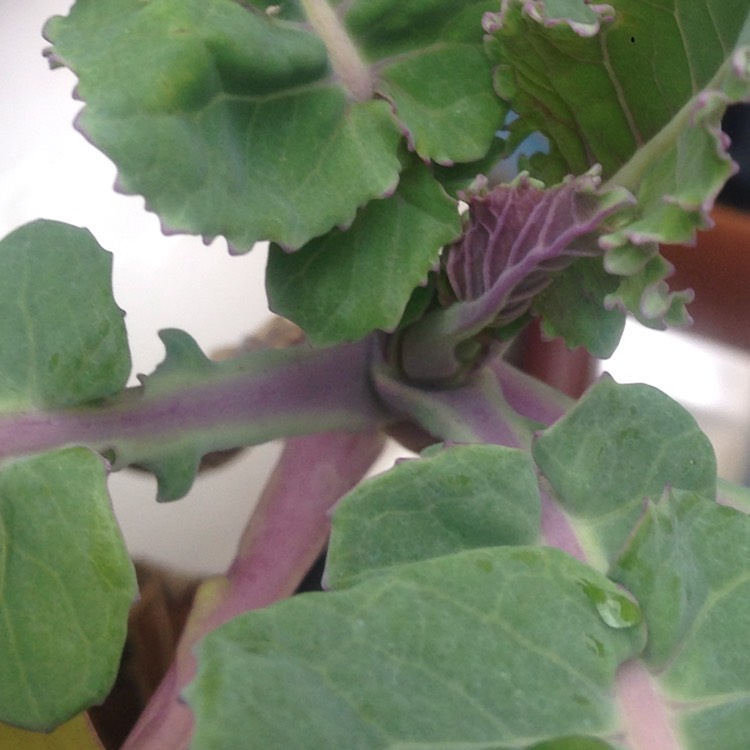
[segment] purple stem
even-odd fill
[[[623,727],[623,739],[628,750],[680,750],[684,747],[676,735],[674,717],[663,695],[658,691],[655,681],[642,662],[637,660],[630,660],[620,666],[616,679],[616,698]]]
[[[196,665],[192,647],[207,633],[241,613],[266,606],[293,593],[303,576],[324,546],[330,529],[330,511],[339,498],[360,481],[382,450],[384,439],[379,433],[370,432],[361,434],[327,433],[289,439],[241,538],[236,557],[226,575],[211,579],[200,587],[173,664],[124,745],[122,750],[187,750],[193,727],[192,713],[180,698],[180,693],[195,675]]]
[[[558,420],[574,405],[575,401],[556,389],[510,365],[500,357],[494,357],[487,364],[497,378],[505,400],[514,410],[525,417],[538,423],[545,428]]]
[[[113,448],[118,455],[115,468],[160,454],[172,443],[191,444],[204,452],[260,443],[281,437],[333,430],[372,430],[384,419],[369,388],[367,376],[371,341],[366,338],[363,342],[316,350],[304,346],[254,352],[233,360],[207,364],[205,368],[173,384],[159,379],[159,372],[146,380],[145,386],[129,389],[105,403],[66,409],[20,413],[0,416],[0,458],[35,453],[74,444],[83,444],[100,451]]]
[[[461,386],[432,390],[413,386],[397,378],[384,366],[374,368],[374,384],[379,395],[390,410],[416,423],[438,441],[465,443],[490,443],[529,450],[537,429],[547,426],[561,417],[573,402],[550,387],[520,372],[497,357],[490,361]],[[586,556],[573,527],[565,512],[543,487],[541,497],[541,534],[545,544],[560,548],[579,560],[586,561]]]
[[[483,368],[475,373],[462,385],[452,388],[429,389],[412,385],[391,375],[385,367],[374,371],[374,382],[377,392],[390,411],[414,422],[438,441],[462,443],[493,443],[515,447],[528,447],[533,431],[533,426],[511,409],[503,398],[498,380],[490,369]]]

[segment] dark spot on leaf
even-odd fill
[[[630,36],[632,37],[630,39],[631,43],[635,43],[635,41],[636,41],[634,36]]]

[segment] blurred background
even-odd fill
[[[143,210],[143,200],[114,193],[115,167],[73,129],[72,122],[82,103],[72,100],[75,78],[66,70],[50,71],[41,53],[46,44],[40,32],[47,17],[67,13],[71,0],[2,0],[0,37],[0,237],[29,220],[43,217],[89,228],[102,246],[114,254],[114,293],[119,306],[125,310],[135,373],[150,373],[164,355],[156,331],[174,326],[189,331],[206,353],[237,344],[268,318],[263,281],[266,251],[261,245],[245,256],[230,257],[222,240],[205,247],[197,238],[162,236],[157,218]],[[189,497],[171,504],[155,503],[155,481],[148,476],[121,471],[110,479],[113,503],[131,552],[190,572],[207,573],[224,569],[233,556],[235,542],[279,452],[279,445],[271,444],[251,449],[222,470],[201,475]],[[618,352],[602,366],[621,382],[649,382],[689,407],[714,443],[724,478],[750,481],[750,353],[683,333],[657,333],[629,324]],[[395,450],[384,457],[377,469],[391,465]],[[746,318],[737,321],[737,326],[750,326]]]

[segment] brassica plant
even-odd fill
[[[270,241],[266,280],[270,307],[292,331],[286,346],[256,346],[223,361],[212,361],[185,331],[164,330],[165,360],[133,388],[123,313],[110,292],[111,257],[85,229],[42,219],[14,230],[0,246],[0,719],[30,743],[62,724],[69,747],[96,747],[84,713],[108,694],[118,667],[136,580],[106,493],[108,474],[133,465],[156,475],[159,501],[176,501],[189,492],[204,455],[282,438],[286,444],[226,574],[201,585],[173,666],[124,746],[132,750],[716,750],[746,750],[750,744],[750,655],[744,634],[750,617],[750,506],[742,490],[718,481],[713,448],[687,411],[654,388],[599,379],[577,403],[520,371],[504,356],[527,323],[539,320],[545,333],[605,359],[615,350],[628,313],[653,329],[687,323],[690,292],[670,289],[660,243],[687,243],[710,225],[709,210],[734,168],[719,124],[728,105],[750,99],[750,9],[746,0],[279,0],[77,0],[68,16],[51,18],[44,30],[50,63],[73,70],[83,105],[76,126],[117,165],[119,190],[143,196],[166,230],[225,240],[233,254]],[[388,434],[421,453],[363,481]],[[327,548],[324,592],[289,596],[322,549]]]

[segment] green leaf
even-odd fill
[[[120,189],[143,195],[167,228],[212,237],[223,235],[238,250],[248,250],[257,240],[268,239],[293,249],[337,226],[349,226],[358,208],[393,191],[400,171],[398,155],[403,133],[421,158],[447,163],[480,159],[490,147],[506,109],[491,90],[491,63],[483,52],[482,13],[493,5],[486,0],[435,0],[407,10],[391,1],[338,4],[326,23],[301,19],[298,3],[279,3],[278,13],[231,0],[154,0],[145,5],[139,0],[78,0],[68,17],[52,19],[44,33],[54,43],[54,61],[69,66],[79,78],[78,94],[87,102],[78,123],[87,136],[118,165]],[[326,16],[324,4],[308,6]]]
[[[599,162],[611,185],[626,187],[638,198],[638,206],[622,215],[602,241],[609,272],[627,275],[622,288],[609,294],[606,305],[628,308],[645,324],[657,328],[688,321],[684,306],[690,297],[670,293],[664,280],[671,269],[663,261],[646,264],[656,253],[656,243],[689,243],[697,229],[709,227],[708,209],[733,170],[720,133],[720,121],[728,103],[745,100],[750,93],[750,16],[746,0],[716,0],[687,4],[671,0],[658,4],[621,0],[614,10],[608,5],[590,5],[578,0],[540,5],[509,2],[501,12],[487,18],[486,27],[493,32],[490,54],[499,64],[495,87],[521,117],[510,127],[525,133],[538,129],[550,139],[551,155],[533,160],[538,175],[549,182],[568,172],[579,174]],[[640,265],[624,270],[623,263],[629,266],[640,253]],[[555,70],[553,87],[547,73]]]
[[[750,577],[746,552],[750,546],[750,517],[730,508],[724,508],[694,493],[672,490],[657,502],[650,504],[639,526],[611,572],[613,578],[623,583],[640,601],[650,636],[643,657],[650,671],[657,676],[662,701],[669,702],[686,747],[692,750],[741,750],[746,747],[750,724],[750,657],[746,646],[746,624],[750,615]]]
[[[106,468],[100,457],[84,448],[71,448],[9,463],[0,472],[0,660],[4,677],[0,681],[0,721],[31,730],[48,731],[107,695],[117,672],[127,627],[127,612],[136,594],[135,575],[112,511],[106,487]]]
[[[561,336],[571,349],[583,345],[594,357],[607,358],[612,355],[620,340],[625,324],[625,314],[619,309],[605,309],[604,301],[607,295],[617,288],[617,280],[605,272],[600,258],[585,258],[577,261],[555,278],[546,290],[534,300],[534,312],[542,317],[542,330],[549,338]]]
[[[456,205],[424,166],[417,165],[405,171],[395,193],[387,199],[372,202],[360,212],[348,231],[334,230],[324,237],[315,239],[295,254],[286,253],[278,246],[271,246],[267,271],[267,283],[270,305],[275,312],[289,318],[302,327],[313,342],[320,345],[358,339],[374,329],[393,330],[400,321],[414,288],[426,282],[429,270],[437,264],[441,247],[460,235],[461,225]]]
[[[497,9],[495,0],[435,0],[406,4],[397,0],[360,0],[351,4],[345,18],[347,26],[368,60],[378,68],[377,91],[395,104],[396,114],[406,133],[410,146],[422,159],[444,164],[473,161],[484,157],[508,109],[494,94],[492,87],[492,64],[485,54],[481,21],[485,12]]]
[[[355,579],[394,565],[437,557],[471,548],[504,545],[533,544],[539,537],[540,503],[536,477],[528,453],[492,445],[473,445],[426,451],[419,459],[403,461],[389,471],[361,484],[342,499],[335,509],[326,570],[327,583],[335,590],[350,585]]]
[[[325,44],[305,26],[281,21],[231,0],[156,0],[145,5],[137,0],[78,0],[68,17],[54,19],[45,30],[58,58],[79,76],[78,94],[88,103],[79,119],[80,128],[119,166],[118,186],[126,192],[142,194],[167,228],[213,237],[222,235],[239,250],[249,250],[257,240],[270,239],[295,248],[335,226],[350,224],[359,206],[394,189],[400,169],[397,155],[400,133],[386,101],[353,101],[345,87],[332,78]]]
[[[111,285],[112,256],[100,247],[88,231],[54,221],[35,221],[12,232],[0,242],[0,411],[14,412],[32,408],[60,408],[98,399],[117,393],[125,386],[131,366],[123,314],[113,300]]]
[[[717,483],[718,487],[717,501],[725,505],[736,508],[744,513],[750,513],[750,487],[738,485],[730,481],[719,478]]]
[[[666,486],[690,490],[711,498],[716,495],[716,460],[712,446],[693,418],[685,409],[655,388],[644,385],[619,385],[605,375],[577,404],[566,416],[538,436],[533,446],[533,457],[549,483],[556,499],[571,516],[592,557],[611,560],[616,555],[642,513],[645,501],[660,498]]]
[[[552,147],[550,160],[558,163],[557,169],[573,173],[585,172],[594,163],[602,164],[605,176],[612,176],[681,112],[686,103],[708,86],[725,65],[733,50],[750,41],[745,26],[749,12],[745,0],[710,0],[685,7],[676,0],[667,0],[657,5],[634,0],[619,0],[615,7],[604,5],[591,6],[583,0],[549,3],[532,9],[516,0],[485,23],[492,33],[491,56],[502,66],[498,82],[502,96],[512,98],[512,106],[522,121],[512,127],[530,126],[548,136]],[[549,71],[554,70],[554,88],[549,83]]]
[[[325,750],[342,747],[379,750],[413,747],[516,747],[572,735],[604,735],[617,727],[610,695],[618,665],[641,648],[644,634],[640,627],[611,628],[604,622],[584,588],[591,586],[616,595],[617,589],[605,578],[556,549],[545,548],[503,547],[465,552],[399,567],[341,592],[304,595],[234,619],[205,638],[198,647],[199,672],[185,693],[196,717],[193,749],[240,747],[249,735],[263,750]]]

